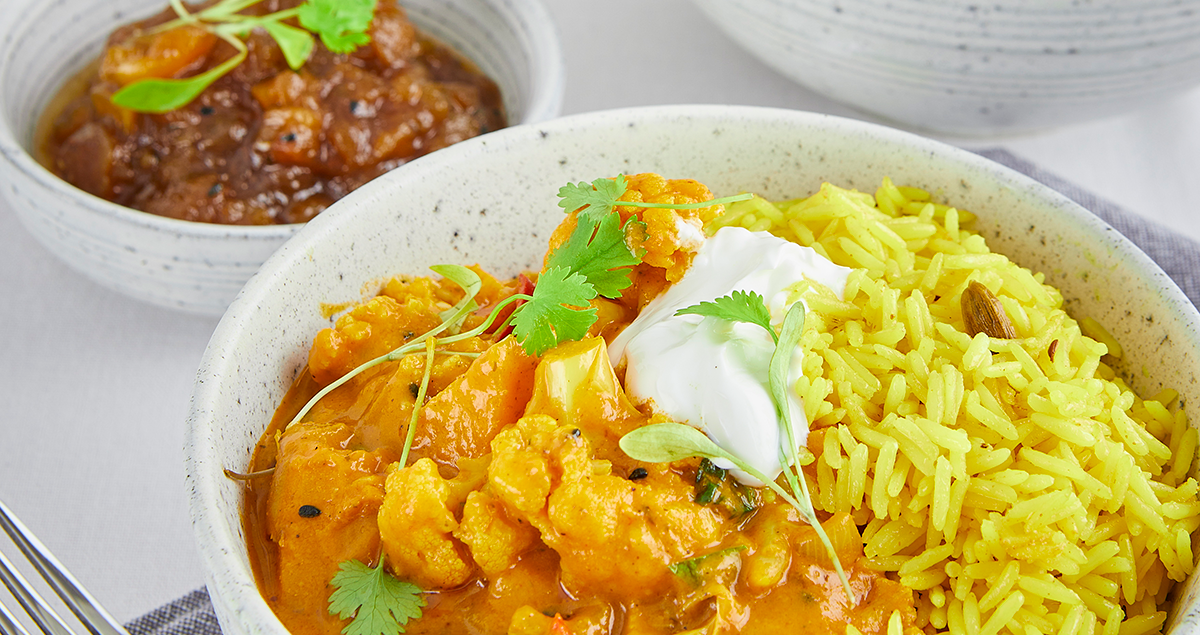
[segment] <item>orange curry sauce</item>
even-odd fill
[[[251,470],[275,469],[270,475],[250,481],[245,516],[253,563],[264,598],[294,635],[336,635],[347,623],[328,612],[331,581],[341,561],[355,559],[374,565],[382,557],[391,573],[426,590],[423,616],[404,625],[407,633],[546,635],[708,633],[845,633],[849,623],[865,634],[883,633],[895,613],[907,633],[915,631],[912,591],[866,567],[859,530],[845,513],[824,520],[858,601],[851,607],[821,543],[795,510],[769,492],[746,489],[695,459],[655,465],[632,460],[617,447],[621,435],[657,419],[630,403],[607,357],[605,337],[620,331],[658,291],[681,276],[690,259],[658,226],[674,226],[663,213],[704,222],[720,211],[710,208],[696,211],[650,211],[641,216],[649,227],[645,258],[632,277],[636,282],[619,300],[594,300],[601,317],[589,339],[560,345],[539,358],[529,357],[512,338],[485,336],[447,346],[458,354],[438,354],[433,362],[427,400],[419,414],[407,467],[397,463],[425,369],[424,352],[377,366],[330,393],[298,424],[284,428],[314,393],[353,368],[439,325],[441,312],[463,297],[455,284],[423,278],[394,278],[376,297],[348,312],[315,338],[306,369],[291,388],[254,453]],[[678,203],[712,198],[702,185],[643,175],[630,178],[629,197]],[[515,292],[521,282],[501,283],[476,268],[485,284],[477,299],[482,307],[463,328],[479,323],[495,303]],[[550,242],[560,244],[575,222],[572,214]]]

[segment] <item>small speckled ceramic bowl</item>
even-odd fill
[[[1200,0],[1149,2],[1145,0],[938,0],[695,0],[716,25],[762,61],[801,84],[841,102],[917,129],[972,136],[983,136],[1034,131],[1114,115],[1157,102],[1200,84]]]
[[[305,365],[312,337],[331,323],[321,307],[362,300],[378,291],[379,281],[396,274],[428,275],[427,266],[438,263],[480,264],[490,271],[508,275],[539,268],[548,237],[562,218],[555,196],[560,185],[628,172],[654,171],[669,177],[699,179],[719,196],[750,190],[776,200],[814,193],[823,180],[873,193],[883,177],[927,189],[978,215],[977,226],[992,248],[1037,271],[1062,290],[1072,313],[1096,317],[1126,346],[1128,366],[1124,369],[1139,392],[1152,395],[1167,385],[1179,391],[1193,425],[1200,423],[1200,313],[1158,267],[1117,232],[1071,201],[1022,175],[965,151],[885,127],[832,117],[785,110],[714,106],[675,106],[594,113],[496,132],[413,162],[363,187],[317,218],[268,260],[229,308],[215,332],[199,370],[187,426],[186,471],[193,522],[213,604],[226,635],[287,633],[257,591],[248,559],[241,518],[243,487],[222,475],[223,467],[244,473],[252,450],[290,384]],[[1194,579],[1172,624],[1193,624],[1199,617]]]
[[[195,313],[220,315],[242,286],[268,256],[301,228],[301,224],[247,227],[204,224],[164,218],[110,203],[67,184],[37,163],[31,155],[37,119],[61,84],[98,55],[109,33],[118,26],[162,10],[167,0],[14,0],[4,5],[5,19],[0,22],[0,153],[5,161],[0,172],[0,193],[31,234],[64,262],[99,283],[142,301]],[[555,26],[540,0],[400,0],[417,26],[464,54],[499,84],[511,123],[538,123],[559,115],[564,85],[564,64]]]

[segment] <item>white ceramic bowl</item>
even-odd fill
[[[1033,131],[1117,114],[1166,99],[1200,83],[1200,0],[937,0],[695,0],[705,13],[736,42],[784,75],[830,98],[910,127],[956,135],[985,136]]]
[[[36,162],[30,154],[37,119],[61,84],[98,55],[109,33],[117,26],[155,13],[167,6],[166,0],[64,0],[52,3],[35,0],[7,0],[0,26],[0,151],[5,161],[0,173],[0,192],[31,234],[66,263],[101,284],[143,301],[195,313],[220,315],[246,281],[272,252],[300,229],[301,225],[225,226],[168,219],[110,203],[67,184]],[[566,73],[555,26],[540,0],[400,0],[417,26],[463,53],[498,83],[512,124],[540,122],[559,115]]]
[[[288,387],[304,365],[313,335],[330,324],[321,306],[360,300],[377,290],[378,281],[399,273],[428,275],[428,265],[439,263],[479,264],[502,275],[539,268],[548,236],[562,218],[555,196],[560,185],[626,172],[654,171],[670,177],[692,177],[704,182],[719,196],[750,190],[774,199],[805,195],[828,181],[873,192],[884,176],[936,192],[979,215],[977,226],[993,248],[1046,275],[1069,299],[1069,309],[1101,320],[1126,346],[1137,389],[1152,394],[1165,385],[1179,389],[1194,426],[1200,422],[1200,315],[1176,285],[1137,248],[1090,213],[1031,179],[963,150],[876,125],[796,111],[744,107],[676,106],[593,113],[507,130],[471,140],[413,162],[370,183],[317,218],[268,260],[230,307],[214,333],[199,370],[187,426],[186,471],[193,522],[212,600],[226,635],[286,633],[256,589],[241,525],[242,487],[223,476],[222,468],[245,472],[251,452]],[[1173,346],[1158,346],[1167,337]]]

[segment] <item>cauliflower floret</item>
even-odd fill
[[[341,628],[340,620],[327,614],[328,600],[312,593],[311,589],[324,587],[338,570],[339,563],[349,559],[369,561],[378,553],[376,517],[384,495],[384,467],[395,458],[390,452],[370,452],[347,448],[354,432],[350,427],[338,424],[324,425],[299,424],[278,435],[278,461],[274,470],[268,503],[266,528],[278,551],[277,567],[265,571],[266,583],[286,610],[315,615],[327,628]]]
[[[644,251],[641,264],[633,268],[630,278],[634,283],[622,292],[621,300],[627,307],[639,309],[655,297],[669,284],[682,278],[704,239],[703,227],[709,221],[723,213],[723,205],[714,205],[709,207],[681,210],[619,206],[615,207],[623,223],[631,217],[637,216],[646,226],[645,236],[627,236],[627,240]],[[696,203],[712,200],[712,194],[705,185],[690,179],[666,179],[655,173],[626,176],[627,190],[620,200],[642,202],[679,204]],[[550,238],[547,258],[571,235],[577,224],[577,215],[573,212],[556,229]]]
[[[473,559],[489,577],[497,576],[512,566],[520,555],[536,543],[538,538],[538,531],[524,520],[510,518],[501,502],[489,493],[474,491],[467,495],[460,525],[453,535],[469,547]]]
[[[723,212],[723,206],[718,205],[704,208],[681,210],[617,206],[623,221],[636,214],[647,226],[647,236],[641,246],[647,251],[643,256],[643,265],[663,269],[668,282],[676,282],[682,277],[703,240],[703,226]],[[690,179],[666,179],[656,174],[647,173],[627,177],[628,188],[622,200],[653,203],[686,204],[711,200],[714,196],[705,185]]]
[[[541,517],[552,486],[549,459],[544,450],[557,428],[557,422],[549,416],[535,415],[521,418],[516,425],[506,429],[496,436],[492,442],[493,458],[488,471],[488,486],[497,497],[522,517],[529,519]]]
[[[450,510],[451,487],[438,471],[437,465],[431,459],[421,459],[410,466],[392,468],[387,477],[384,500],[379,512],[378,525],[390,569],[401,579],[410,580],[427,590],[453,588],[469,581],[474,568],[469,558],[464,556],[465,547],[451,535],[460,526]]]
[[[446,303],[438,301],[433,295],[432,284],[414,284],[407,294],[399,294],[399,299],[383,295],[377,296],[358,306],[339,318],[333,328],[325,329],[318,333],[309,354],[309,369],[314,379],[321,385],[327,384],[367,361],[388,352],[412,338],[429,330],[441,323],[438,312],[448,307]]]
[[[613,599],[638,600],[671,583],[670,564],[694,555],[701,549],[716,543],[732,525],[712,508],[695,504],[689,495],[690,487],[677,475],[664,472],[654,485],[633,482],[613,474],[610,462],[594,460],[588,436],[572,425],[560,426],[554,418],[544,415],[528,415],[493,440],[493,458],[488,474],[488,488],[507,506],[510,517],[523,519],[539,531],[543,542],[559,554],[563,585],[569,590],[584,589]],[[659,485],[683,494],[647,495],[642,490]],[[647,502],[668,503],[675,511],[649,510]],[[666,534],[680,542],[667,545]]]

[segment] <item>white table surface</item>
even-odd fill
[[[128,621],[203,585],[186,507],[181,464],[183,425],[195,369],[217,320],[180,314],[135,302],[96,285],[69,269],[37,243],[0,203],[0,360],[0,496],[121,621]],[[631,106],[676,103],[729,103],[785,107],[870,119],[794,84],[735,46],[687,0],[545,0],[559,25],[568,69],[564,114]],[[1200,240],[1200,213],[1194,187],[1200,183],[1200,89],[1127,115],[1039,134],[1002,139],[948,141],[967,147],[1003,147],[1144,216]]]

